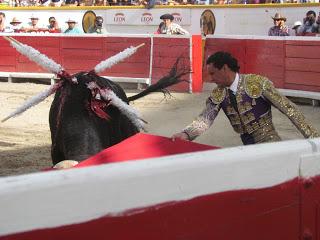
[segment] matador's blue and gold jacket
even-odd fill
[[[211,96],[207,99],[206,106],[200,115],[189,125],[183,130],[189,137],[191,141],[208,129],[212,124],[220,110],[222,108],[229,120],[234,130],[240,134],[243,144],[250,144],[277,141],[281,140],[274,127],[272,120],[271,104],[287,116],[302,134],[306,138],[320,136],[316,129],[312,125],[308,123],[303,115],[290,100],[284,96],[273,86],[272,82],[265,77],[259,75],[249,74],[248,75],[240,74],[235,100],[232,101],[231,93],[224,87],[216,87],[212,92]]]

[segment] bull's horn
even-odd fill
[[[145,45],[145,43],[143,43],[135,47],[132,46],[117,54],[101,62],[95,66],[94,71],[97,74],[104,71],[105,69],[110,68],[114,65],[121,61],[122,61],[127,58],[134,54],[139,48]]]
[[[55,74],[61,73],[63,70],[62,66],[56,63],[56,62],[49,58],[45,55],[41,53],[37,50],[30,46],[21,43],[15,39],[11,37],[3,36],[6,40],[10,42],[10,43],[18,52],[27,57],[32,61],[36,62],[39,65],[43,68]]]

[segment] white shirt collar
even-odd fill
[[[236,93],[237,91],[237,89],[239,81],[240,78],[238,73],[237,72],[235,78],[233,82],[230,86],[229,88],[234,92],[232,93]]]

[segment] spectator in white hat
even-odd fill
[[[80,34],[81,32],[76,26],[77,22],[75,20],[69,19],[69,20],[65,22],[68,24],[68,28],[63,32],[66,34]]]
[[[290,34],[294,36],[295,34],[295,36],[299,36],[300,34],[299,33],[299,29],[302,25],[302,22],[300,21],[295,21],[293,26],[292,29],[294,32],[295,33]]]

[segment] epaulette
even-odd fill
[[[211,94],[212,102],[215,104],[220,105],[218,104],[222,103],[226,96],[226,88],[221,87],[217,87],[215,88],[214,88]]]
[[[262,96],[263,88],[264,83],[266,82],[267,78],[259,75],[251,74],[249,74],[245,76],[244,83],[244,88],[247,95],[254,99],[256,99]]]

